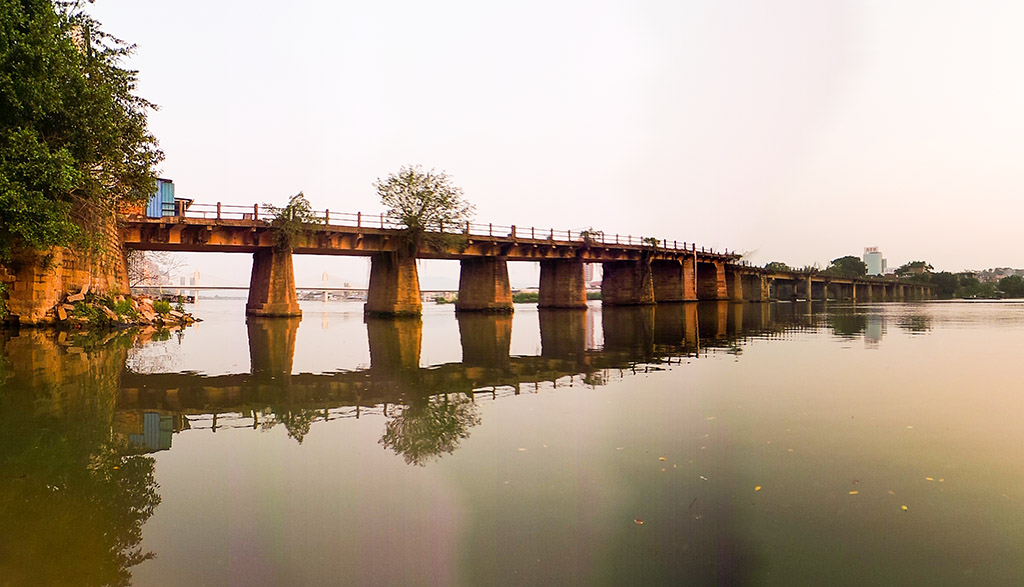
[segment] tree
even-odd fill
[[[270,204],[263,205],[274,216],[270,223],[272,229],[275,246],[280,249],[291,251],[296,237],[307,230],[309,224],[321,223],[302,191],[290,198],[288,204],[280,208]]]
[[[458,240],[452,230],[461,231],[461,226],[471,219],[475,207],[463,200],[463,191],[458,187],[453,185],[445,172],[425,171],[419,165],[402,167],[397,174],[391,174],[385,180],[378,179],[374,185],[386,210],[385,217],[405,227],[404,234],[407,246],[414,252],[425,246],[436,249],[450,246]]]
[[[907,276],[913,276],[931,272],[934,269],[932,265],[924,261],[912,261],[901,266],[894,271],[895,275],[902,277]]]
[[[1017,275],[1010,275],[1000,280],[998,284],[999,288],[1007,297],[1016,298],[1024,297],[1024,278]]]
[[[777,261],[773,261],[768,263],[763,267],[768,271],[781,272],[790,272],[794,270],[785,263]]]
[[[928,279],[935,287],[935,293],[938,298],[951,298],[956,292],[959,285],[959,280],[956,274],[944,271],[926,275]]]
[[[142,251],[133,249],[126,252],[127,270],[130,288],[140,285],[154,285],[169,284],[186,264],[184,258],[167,251]]]
[[[849,255],[832,260],[826,272],[832,275],[847,277],[858,277],[866,275],[867,271],[867,265],[861,259]]]
[[[153,168],[164,156],[147,127],[147,112],[155,106],[134,94],[138,72],[122,67],[120,61],[132,53],[135,47],[102,31],[98,22],[83,12],[80,0],[55,3],[47,0],[0,0],[0,255],[8,258],[13,247],[24,246],[37,249],[87,242],[98,213],[108,213],[123,205],[142,203],[153,193]]]

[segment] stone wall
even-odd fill
[[[12,319],[24,325],[50,324],[54,320],[53,307],[68,294],[77,293],[87,286],[90,292],[102,294],[128,293],[129,289],[125,256],[118,234],[115,215],[95,219],[96,243],[95,247],[57,247],[39,251],[22,249],[13,251],[11,261],[0,269],[0,279],[7,285],[8,293],[7,305]]]

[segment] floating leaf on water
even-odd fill
[[[638,525],[643,525],[643,523],[644,523],[642,519],[636,518],[638,519],[634,519],[634,523]]]
[[[930,482],[934,481],[934,478],[930,477],[926,477],[925,479]]]
[[[908,507],[905,505],[901,505],[902,512],[903,511],[908,511]]]
[[[524,452],[528,449],[524,448],[518,448],[518,451],[520,452]]]
[[[708,481],[708,478],[704,477],[706,476],[700,475],[700,479],[707,481]]]
[[[794,450],[795,449],[791,448],[786,449],[789,451],[787,452],[794,452]]]
[[[940,482],[944,482],[944,478],[939,478],[938,482],[939,481]]]
[[[762,488],[762,486],[758,485],[753,489],[756,491],[760,491]]]
[[[859,493],[859,491],[855,490],[851,490],[850,492],[849,490],[849,495],[858,495]]]
[[[717,418],[714,416],[710,416],[706,418],[706,422],[707,421],[715,420]]]
[[[663,457],[659,457],[659,461],[666,461],[666,457],[662,456]]]
[[[119,469],[119,466],[113,466],[114,471],[115,470]]]
[[[889,490],[888,492],[889,494],[894,496],[895,494],[895,492],[893,490]]]

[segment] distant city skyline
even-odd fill
[[[1024,156],[1024,87],[1016,73],[1024,42],[1016,24],[1024,20],[1024,5],[1006,3],[760,0],[741,2],[523,2],[510,7],[453,0],[435,2],[247,4],[182,2],[170,6],[103,0],[87,6],[110,33],[139,45],[128,64],[140,71],[139,94],[161,106],[150,125],[168,156],[159,173],[175,181],[178,194],[200,202],[281,203],[301,189],[318,210],[381,212],[372,182],[408,163],[446,170],[476,206],[479,221],[648,235],[743,252],[751,263],[819,264],[878,245],[894,266],[920,259],[946,271],[1024,265],[1014,230],[993,230],[985,218],[1013,218],[1024,213],[1024,177],[1017,171]],[[297,280],[318,283],[323,270],[354,282],[366,278],[365,261],[353,259],[308,260],[296,258]],[[238,256],[209,255],[187,260],[206,274],[244,282],[249,268]],[[457,278],[457,267],[429,261],[421,265],[424,287]],[[536,280],[537,267],[511,267],[512,284]],[[188,31],[188,42],[167,31]]]

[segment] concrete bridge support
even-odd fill
[[[735,272],[726,270],[726,288],[728,300],[735,302],[741,302],[744,300],[743,291],[743,276]]]
[[[659,303],[693,301],[697,299],[694,275],[694,261],[691,257],[681,261],[671,260],[657,260],[651,262],[651,268],[654,296],[655,301]]]
[[[649,305],[655,303],[651,264],[647,261],[611,261],[603,263],[602,298],[602,305]]]
[[[827,289],[827,282],[816,282],[810,281],[809,284],[810,285],[809,290],[811,295],[808,299],[809,301],[816,300],[828,300]]]
[[[458,298],[455,305],[456,312],[476,311],[481,312],[510,313],[514,311],[507,267],[507,260],[503,257],[479,257],[460,260],[461,267]]]
[[[586,294],[583,262],[575,259],[550,259],[540,261],[540,271],[538,307],[543,308],[579,309],[586,308]]]
[[[696,288],[697,298],[701,300],[724,300],[728,299],[728,293],[726,279],[725,265],[721,262],[696,262],[697,283]]]
[[[768,287],[768,278],[755,274],[741,274],[737,276],[740,282],[741,294],[743,300],[753,302],[767,302],[769,298]]]
[[[301,315],[295,287],[291,250],[281,250],[275,247],[259,248],[254,254],[246,312],[250,316],[275,317],[296,317]]]
[[[379,253],[371,256],[371,269],[366,303],[364,307],[364,314],[372,316],[417,316],[423,313],[415,258],[395,253]]]

